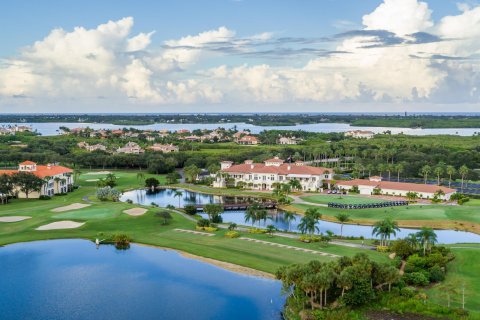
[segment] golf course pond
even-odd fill
[[[186,257],[175,251],[132,244],[129,250],[119,250],[110,245],[102,245],[97,249],[94,243],[84,240],[51,240],[8,245],[0,248],[0,261],[2,297],[0,301],[0,314],[2,320],[25,319],[50,320],[71,319],[206,319],[281,319],[281,311],[286,299],[281,294],[281,283],[274,280],[236,273],[201,261]]]
[[[154,203],[161,207],[172,205],[176,207],[182,207],[189,204],[227,203],[245,203],[252,199],[242,197],[224,196],[214,195],[180,189],[168,189],[161,189],[156,192],[152,193],[142,189],[126,192],[121,196],[121,201],[125,201],[130,200],[137,204],[148,205]],[[302,216],[296,214],[294,220],[287,222],[284,217],[284,213],[280,210],[269,210],[267,220],[254,223],[254,227],[264,228],[268,225],[274,225],[279,231],[287,231],[298,232],[298,225]],[[451,230],[436,230],[437,238],[438,242],[443,244],[462,243],[480,243],[480,235],[470,232]],[[372,226],[345,224],[343,227],[343,235],[359,237],[372,238]],[[240,210],[236,211],[225,211],[222,215],[224,223],[235,223],[239,225],[249,225],[244,219],[245,211]],[[321,221],[318,223],[319,233],[325,233],[329,230],[335,234],[340,234],[341,224],[327,221]],[[392,239],[399,238],[403,238],[410,234],[418,231],[418,229],[404,228],[400,228],[400,231]],[[177,190],[181,192],[182,196],[175,196]],[[204,217],[207,215],[199,213]]]

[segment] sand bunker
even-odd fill
[[[0,217],[0,222],[17,222],[32,218],[29,216],[6,216],[4,217]]]
[[[90,172],[84,174],[86,175],[106,175],[112,173],[109,171],[99,171],[97,172]]]
[[[124,210],[123,212],[131,216],[140,216],[146,213],[149,210],[142,208],[130,208],[132,209]]]
[[[80,227],[84,225],[86,223],[82,223],[73,221],[69,221],[65,220],[66,221],[60,221],[41,226],[35,229],[40,231],[47,230],[67,229],[71,229]]]
[[[74,203],[73,204],[66,206],[56,208],[51,210],[51,212],[62,212],[79,209],[90,206],[90,204]]]

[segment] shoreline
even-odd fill
[[[219,260],[206,257],[200,256],[177,249],[149,244],[134,242],[132,244],[160,249],[175,251],[183,257],[199,261],[213,265],[232,272],[243,274],[248,276],[252,276],[259,277],[272,280],[276,280],[274,275],[270,273],[248,267],[243,266]]]

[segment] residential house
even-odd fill
[[[147,148],[148,149],[156,152],[169,153],[174,152],[178,152],[179,150],[179,148],[178,147],[171,144],[159,144],[157,143]]]
[[[370,139],[374,137],[375,133],[371,131],[363,130],[356,130],[352,131],[346,131],[344,135],[349,137],[358,138]]]
[[[258,138],[254,136],[248,135],[247,136],[243,136],[237,140],[238,145],[239,144],[246,145],[255,145],[259,144]]]
[[[134,154],[139,154],[144,153],[144,151],[137,143],[133,142],[128,142],[125,146],[117,149],[116,151],[117,153]]]
[[[30,161],[25,161],[20,163],[17,170],[0,170],[0,175],[4,174],[11,175],[20,172],[29,172],[44,180],[44,183],[39,191],[29,193],[28,198],[38,198],[42,195],[52,196],[56,194],[69,192],[72,188],[74,181],[72,169],[54,164],[38,165],[34,162]],[[16,193],[19,198],[26,198],[26,194],[16,187]]]

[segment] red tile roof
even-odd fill
[[[405,183],[401,182],[383,181],[372,181],[361,179],[353,179],[355,180],[343,181],[338,181],[336,186],[363,186],[369,186],[378,187],[381,189],[399,190],[404,191],[419,192],[434,193],[439,190],[442,190],[445,194],[456,192],[456,190],[442,186],[427,184]]]
[[[53,176],[65,173],[69,173],[73,172],[73,170],[69,168],[61,166],[57,166],[53,165],[49,166],[41,165],[37,165],[36,167],[36,171],[26,171],[24,172],[29,172],[36,175],[38,177],[43,179],[44,178],[48,176]],[[16,170],[0,170],[0,175],[5,174],[11,175],[20,171]]]
[[[21,163],[19,164],[21,165],[36,165],[36,163],[31,161],[25,161]]]
[[[266,173],[286,175],[290,174],[309,175],[319,175],[323,174],[327,171],[330,171],[326,168],[307,166],[298,166],[294,164],[282,164],[279,166],[267,166],[264,164],[255,163],[257,164],[242,164],[234,165],[229,168],[222,170],[222,172],[233,173]],[[290,166],[290,170],[288,169]]]

